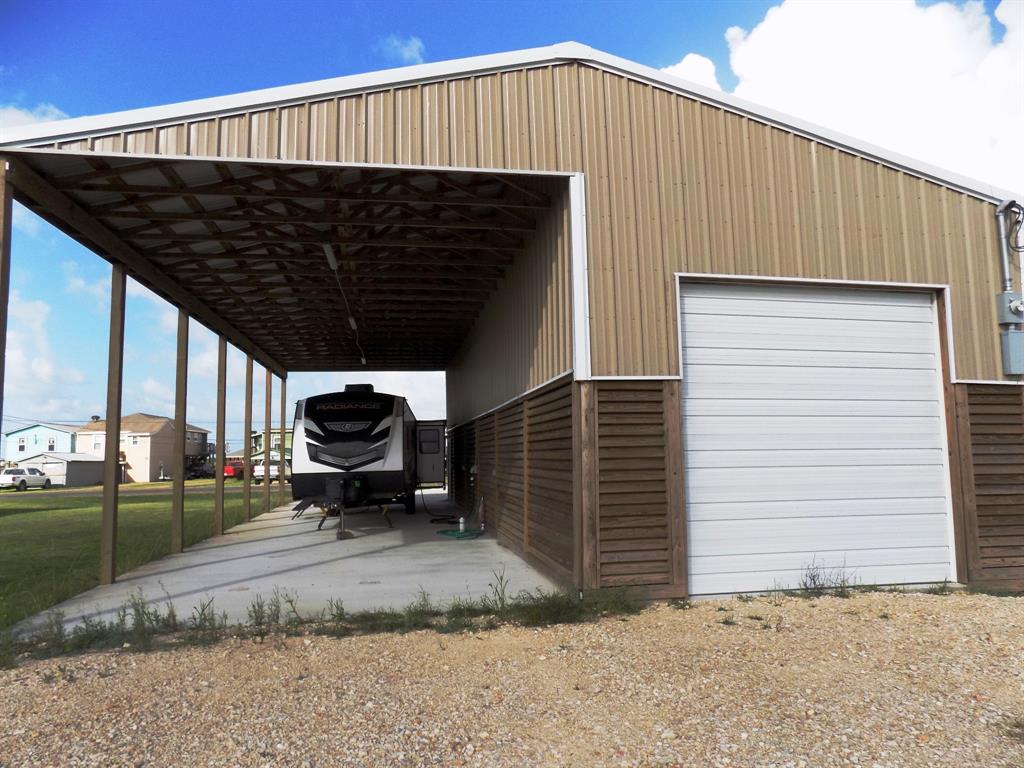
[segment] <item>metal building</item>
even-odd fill
[[[0,139],[6,161],[2,287],[6,294],[12,196],[114,263],[108,425],[119,410],[125,272],[182,308],[178,348],[187,343],[187,314],[221,335],[221,415],[225,348],[233,343],[254,359],[282,378],[291,370],[446,370],[453,492],[467,509],[482,501],[500,539],[564,584],[586,589],[627,584],[656,597],[748,591],[792,584],[808,564],[847,568],[864,582],[907,583],[953,580],[1008,584],[1024,582],[1024,387],[1011,359],[1018,324],[1010,306],[1020,285],[997,244],[996,214],[1003,192],[574,43],[7,130]],[[361,337],[357,346],[324,251],[334,254]],[[115,496],[105,505],[104,578],[111,580]]]

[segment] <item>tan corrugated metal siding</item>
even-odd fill
[[[554,207],[537,216],[537,229],[530,237],[524,252],[509,269],[489,302],[482,311],[473,330],[449,370],[447,378],[448,422],[457,424],[505,402],[564,373],[572,367],[570,264],[568,194],[563,180],[547,186]]]
[[[64,143],[67,148],[225,155],[584,171],[587,181],[593,368],[598,375],[677,374],[673,271],[950,284],[958,376],[970,379],[1002,379],[992,294],[999,289],[991,204],[797,135],[589,65],[569,64],[467,77],[254,112]]]

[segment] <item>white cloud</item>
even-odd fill
[[[24,299],[16,290],[10,296],[6,353],[5,413],[31,418],[57,418],[85,410],[83,404],[75,395],[85,378],[82,372],[68,365],[55,354],[51,345],[49,331],[52,307],[42,300]]]
[[[415,36],[403,37],[393,34],[380,41],[377,47],[379,51],[389,58],[405,64],[421,64],[424,60],[425,46],[420,38]]]
[[[716,75],[716,70],[714,62],[704,56],[694,53],[687,53],[677,64],[664,68],[662,71],[700,85],[718,90],[722,90]]]
[[[14,228],[26,235],[34,238],[40,233],[43,220],[19,202],[14,201],[13,206],[13,210],[12,223]]]
[[[79,263],[75,261],[67,261],[62,264],[65,280],[65,288],[69,293],[81,295],[90,296],[96,300],[97,311],[106,313],[110,298],[110,280],[109,276],[92,279],[88,279],[82,276]]]
[[[13,104],[6,104],[0,105],[0,129],[12,128],[18,126],[64,119],[69,116],[55,105],[48,103],[40,103],[34,107],[28,108],[19,107]]]
[[[1019,148],[1024,126],[1024,6],[1019,0],[1002,0],[994,15],[1006,28],[1003,40],[994,43],[992,23],[979,1],[956,5],[945,1],[922,7],[909,0],[864,3],[859,0],[832,0],[826,3],[789,0],[769,10],[764,19],[750,31],[734,27],[725,32],[730,51],[730,65],[737,78],[736,95],[919,160],[1024,194],[1024,155]]]

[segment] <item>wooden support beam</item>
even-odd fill
[[[101,523],[100,564],[100,584],[111,585],[116,579],[118,498],[121,469],[120,460],[120,438],[126,283],[126,269],[120,264],[112,264],[108,351],[106,413]]]
[[[286,499],[285,490],[287,485],[286,480],[286,434],[287,400],[286,392],[287,380],[283,375],[280,380],[280,433],[279,456],[279,505],[286,504]]]
[[[272,374],[270,370],[265,371],[265,398],[263,444],[263,467],[264,471],[262,483],[263,497],[263,512],[267,513],[271,510],[270,493],[270,469],[271,465],[270,456],[272,405]]]
[[[145,195],[143,202],[150,202],[154,199],[188,196],[195,197],[218,196],[230,198],[252,200],[323,200],[344,203],[365,203],[395,205],[427,205],[466,206],[480,208],[543,210],[550,207],[549,203],[526,201],[511,197],[486,197],[466,195],[450,196],[442,193],[428,192],[413,194],[393,194],[366,192],[338,193],[311,189],[293,189],[281,190],[242,186],[234,182],[216,182],[209,184],[180,188],[164,185],[83,182],[72,186],[75,191],[88,192],[115,192],[127,195]],[[139,201],[125,201],[133,205]],[[107,204],[108,209],[115,204]]]
[[[248,231],[238,232],[225,231],[213,234],[143,233],[133,235],[126,239],[133,241],[158,241],[178,243],[206,243],[213,242],[285,244],[303,244],[322,245],[326,243],[340,247],[355,245],[368,248],[399,248],[440,249],[448,251],[492,251],[510,253],[519,253],[523,247],[477,241],[450,241],[430,240],[422,238],[398,239],[348,238],[341,239],[326,232],[323,237],[315,238],[305,235],[271,235]],[[340,253],[338,261],[346,260],[345,253]],[[142,253],[161,249],[142,249]]]
[[[216,415],[215,468],[214,517],[214,535],[221,535],[224,531],[224,494],[225,436],[226,420],[225,416],[226,408],[226,372],[227,342],[225,336],[218,336],[218,361]]]
[[[171,541],[171,553],[182,553],[184,546],[184,520],[186,463],[187,425],[186,418],[189,317],[186,311],[178,309],[176,366],[174,436],[172,478]]]
[[[9,302],[12,237],[13,202],[13,188],[8,178],[7,162],[0,156],[0,424],[2,424],[4,383],[5,379],[7,326]]]
[[[18,159],[8,158],[12,168],[11,179],[18,193],[46,210],[50,220],[109,260],[129,269],[133,277],[180,308],[187,310],[190,315],[218,334],[225,335],[238,347],[254,355],[261,363],[275,371],[283,372],[283,368],[267,354],[251,339],[210,310],[203,301],[178,284],[94,218],[92,214],[66,195],[58,191],[24,162]]]
[[[486,220],[454,221],[437,218],[391,217],[362,217],[330,216],[314,212],[303,214],[224,213],[214,210],[189,213],[124,210],[101,212],[100,219],[137,219],[155,223],[174,223],[185,222],[236,223],[263,225],[322,225],[362,227],[395,227],[405,229],[439,229],[461,231],[531,232],[536,228],[517,222],[502,223]]]
[[[244,442],[243,451],[243,473],[242,477],[243,483],[243,504],[244,514],[247,521],[252,519],[251,492],[252,446],[251,438],[252,428],[253,364],[253,359],[251,355],[247,355],[246,360],[243,438]]]

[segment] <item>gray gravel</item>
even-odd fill
[[[122,651],[34,662],[0,674],[0,766],[698,766],[957,766],[1024,766],[1024,599],[973,595],[871,594],[844,600],[833,598],[707,602],[685,610],[659,604],[634,617],[538,630],[513,627],[454,636],[425,632],[340,639],[310,637],[227,640],[215,646],[138,654]]]

